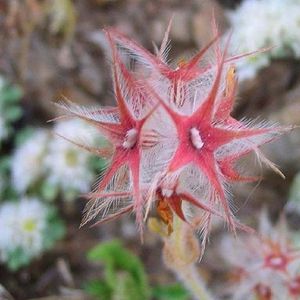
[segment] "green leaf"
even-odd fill
[[[16,106],[13,106],[6,109],[5,108],[4,115],[5,119],[9,122],[13,122],[19,119],[22,115],[22,109],[20,107]]]
[[[136,284],[135,280],[134,279],[130,274],[123,272],[119,272],[117,278],[117,283],[115,286],[113,294],[112,300],[137,300],[146,299],[141,294],[139,288]]]
[[[23,94],[22,90],[19,87],[11,85],[6,85],[0,92],[1,93],[0,98],[5,104],[9,104],[16,103],[19,101]]]
[[[97,299],[107,299],[105,300],[111,299],[112,293],[111,289],[109,287],[104,281],[96,280],[91,280],[84,285],[84,290],[89,294],[92,296],[97,297]]]
[[[9,171],[11,162],[11,160],[10,156],[6,155],[7,156],[2,156],[0,160],[0,171],[1,173]]]
[[[152,295],[155,299],[160,300],[185,300],[189,299],[190,296],[187,290],[183,288],[180,284],[175,284],[173,285],[161,286],[157,286],[152,289]]]
[[[51,207],[48,215],[47,222],[48,225],[45,230],[43,234],[44,240],[44,245],[45,249],[49,249],[53,247],[54,244],[65,236],[66,230],[65,226],[62,220],[59,218],[55,209]]]
[[[89,161],[88,164],[89,164],[89,168],[93,170],[97,173],[100,173],[104,171],[107,165],[107,160],[104,160],[106,159],[100,157],[92,156]]]
[[[147,278],[142,264],[138,257],[137,257],[125,249],[123,247],[118,241],[110,241],[99,245],[90,250],[87,256],[89,260],[95,262],[100,261],[105,264],[105,279],[108,285],[113,289],[115,289],[117,284],[119,284],[118,280],[119,276],[119,272],[125,273],[124,272],[128,273],[134,282],[139,294],[140,299],[149,299],[149,288]]]
[[[8,268],[12,271],[16,271],[20,268],[29,264],[32,258],[31,258],[27,255],[25,253],[21,248],[18,248],[11,252],[10,251],[7,261]]]
[[[54,201],[57,198],[59,191],[58,187],[51,184],[45,181],[40,185],[40,192],[43,199],[50,202]]]
[[[18,132],[16,136],[15,141],[16,146],[18,146],[22,145],[25,141],[31,137],[35,130],[33,127],[26,127]]]

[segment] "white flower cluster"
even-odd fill
[[[273,49],[244,59],[239,63],[239,76],[242,80],[254,77],[258,70],[270,63],[271,58],[290,57],[300,58],[300,0],[245,0],[236,10],[228,13],[228,16],[234,33],[231,42],[231,50],[236,53],[236,51],[243,53],[251,51],[255,51],[267,47],[274,47]]]
[[[91,156],[88,152],[84,151],[75,145],[59,136],[52,135],[46,130],[39,129],[30,138],[15,151],[12,161],[12,182],[16,190],[21,193],[25,193],[37,183],[46,182],[55,188],[59,189],[63,192],[74,191],[83,193],[88,191],[93,180],[94,174],[88,163]],[[56,124],[53,131],[60,135],[74,141],[78,141],[78,137],[82,137],[86,136],[89,129],[83,122],[76,120],[69,120],[67,121],[62,121]]]
[[[47,213],[48,215],[47,207],[36,199],[23,198],[18,202],[6,202],[0,206],[0,226],[1,230],[0,241],[0,258],[2,262],[7,262],[14,251],[22,251],[22,254],[30,259],[40,254],[43,249],[43,232],[47,225]]]

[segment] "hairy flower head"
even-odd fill
[[[214,24],[215,36],[210,44],[190,59],[172,67],[167,62],[168,36],[170,24],[161,47],[154,55],[135,42],[113,29],[106,30],[107,37],[112,50],[112,65],[115,95],[117,107],[86,109],[70,103],[64,105],[72,115],[84,119],[97,128],[114,147],[110,159],[110,165],[102,177],[87,207],[84,224],[99,215],[102,222],[132,210],[135,212],[138,225],[142,229],[142,222],[155,203],[159,213],[171,229],[173,213],[190,224],[184,203],[196,208],[205,212],[205,218],[199,224],[206,240],[212,214],[224,218],[232,230],[241,226],[235,219],[232,212],[229,188],[231,183],[242,181],[253,181],[254,177],[241,175],[236,166],[237,160],[253,151],[263,162],[276,169],[260,152],[259,146],[271,141],[289,128],[283,128],[265,122],[257,124],[244,120],[238,121],[231,116],[235,98],[237,83],[234,63],[241,55],[230,57],[227,53],[229,38],[224,49],[220,47],[218,30]],[[109,149],[90,149],[98,155],[109,155]]]

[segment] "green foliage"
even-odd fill
[[[86,282],[84,289],[85,287],[86,292],[91,295],[100,299],[111,299],[112,297],[112,291],[108,285],[105,281],[96,280],[92,280],[87,283]]]
[[[100,174],[105,170],[107,164],[107,160],[103,158],[95,156],[91,156],[90,160],[89,161],[89,168],[95,171],[95,173]]]
[[[134,300],[143,299],[149,299],[150,291],[146,275],[142,264],[138,258],[122,247],[122,245],[117,241],[106,242],[93,248],[88,254],[88,259],[93,262],[103,262],[105,266],[104,273],[104,278],[99,287],[93,285],[93,292],[96,292],[98,287],[100,293],[96,295],[101,299],[110,299],[114,300],[121,299],[130,299]],[[105,295],[101,294],[104,289],[107,295],[111,296],[108,298],[101,298]],[[91,290],[91,284],[88,289]]]
[[[7,260],[7,264],[8,268],[12,271],[16,271],[21,267],[25,266],[29,264],[31,259],[25,252],[22,248],[17,248],[9,253]]]
[[[46,181],[43,181],[43,182],[39,184],[39,192],[43,200],[50,201],[48,202],[54,201],[57,197],[59,193],[59,188],[56,186]]]
[[[24,143],[34,134],[35,130],[33,127],[29,126],[26,127],[17,131],[19,132],[16,134],[15,143],[16,147],[20,146]]]
[[[66,230],[65,226],[63,222],[59,217],[55,208],[51,207],[50,209],[49,207],[49,212],[47,217],[47,221],[48,225],[43,234],[44,242],[44,247],[45,249],[49,249],[53,247],[56,242],[64,237]]]
[[[10,172],[11,160],[10,156],[6,155],[7,156],[3,155],[0,159],[0,202],[4,200],[10,199],[11,200],[17,200],[18,196],[16,192],[12,186],[10,184]]]
[[[175,285],[161,286],[153,287],[152,294],[155,299],[162,300],[188,300],[189,298],[189,293],[179,284],[173,284]]]
[[[179,285],[161,286],[150,288],[146,274],[142,263],[138,257],[131,253],[122,246],[119,241],[111,241],[109,242],[99,244],[89,251],[87,256],[90,262],[100,262],[104,263],[104,276],[103,280],[97,280],[89,281],[85,286],[86,291],[97,299],[114,300],[145,300],[149,299],[166,300],[188,300],[188,292]]]
[[[6,80],[1,77],[0,78],[0,109],[1,117],[5,123],[6,135],[8,136],[12,133],[12,128],[11,124],[19,119],[22,115],[22,110],[20,106],[19,107],[19,102],[22,96],[22,92],[20,88],[14,85],[9,84]]]

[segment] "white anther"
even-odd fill
[[[122,146],[127,149],[131,149],[136,144],[138,136],[138,132],[137,129],[134,128],[127,131],[127,132],[124,140]]]
[[[202,148],[204,144],[201,138],[199,130],[195,128],[191,128],[190,131],[190,135],[191,141],[193,145],[196,149],[200,149]]]
[[[270,259],[270,264],[271,264],[276,267],[277,266],[281,266],[283,263],[283,258],[281,257],[274,257]]]

